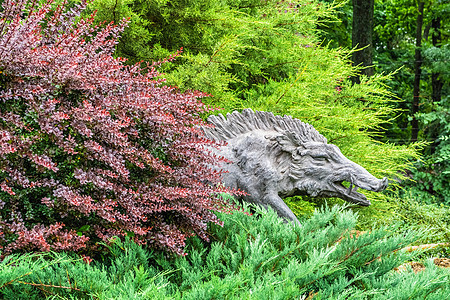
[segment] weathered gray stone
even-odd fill
[[[327,144],[326,138],[310,125],[288,116],[275,116],[269,112],[254,111],[247,109],[240,113],[236,111],[226,117],[221,115],[209,117],[208,121],[213,124],[215,128],[204,128],[205,133],[208,138],[218,141],[224,141],[228,144],[220,148],[218,154],[227,158],[231,163],[225,164],[221,167],[229,172],[224,174],[223,182],[226,186],[240,189],[248,194],[244,200],[264,206],[270,206],[283,218],[298,223],[297,218],[282,199],[289,196],[300,195],[307,195],[315,197],[338,197],[360,205],[367,206],[371,204],[363,194],[357,192],[358,188],[378,192],[384,190],[388,184],[387,178],[377,179],[362,167],[346,158],[335,145]],[[343,184],[344,181],[351,184],[347,189]]]

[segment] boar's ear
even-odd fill
[[[295,134],[291,132],[285,131],[284,133],[275,137],[276,140],[281,147],[283,151],[291,153],[295,153],[295,151],[300,145],[299,141]]]

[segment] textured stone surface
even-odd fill
[[[247,201],[264,206],[271,206],[282,218],[298,223],[296,217],[282,199],[289,196],[300,195],[307,195],[315,197],[338,197],[351,202],[366,206],[371,204],[364,195],[357,192],[358,188],[377,192],[386,189],[388,182],[386,178],[377,179],[362,167],[343,156],[338,147],[327,143],[327,139],[310,125],[288,116],[275,116],[269,112],[260,112],[247,109],[240,113],[236,111],[226,117],[221,115],[209,117],[208,121],[216,126],[212,128],[205,128],[205,133],[208,138],[218,141],[224,141],[228,143],[218,150],[218,154],[228,159],[232,162],[221,167],[229,173],[224,174],[223,183],[227,186],[245,191],[248,195],[243,198]],[[351,184],[348,188],[344,187],[343,182]]]

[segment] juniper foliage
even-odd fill
[[[354,231],[358,216],[346,208],[336,207],[317,210],[311,219],[302,222],[302,226],[293,227],[280,220],[274,211],[256,208],[252,216],[246,211],[219,215],[224,221],[224,227],[211,225],[211,243],[206,243],[197,237],[188,240],[188,255],[171,257],[154,251],[150,252],[128,240],[123,242],[118,239],[109,248],[111,253],[105,261],[86,263],[63,254],[27,255],[20,257],[10,256],[0,264],[0,291],[5,299],[38,299],[56,297],[87,299],[304,299],[308,297],[316,299],[417,299],[425,296],[429,299],[444,299],[450,291],[450,272],[429,263],[424,271],[416,274],[410,269],[398,272],[392,269],[413,258],[419,253],[406,252],[402,249],[425,234],[397,226],[383,227],[358,235]]]

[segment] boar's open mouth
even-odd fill
[[[342,199],[364,206],[368,206],[371,204],[370,202],[364,194],[358,192],[356,191],[360,188],[365,189],[362,187],[358,186],[358,185],[351,182],[345,181],[338,181],[340,182],[335,182],[334,181],[333,186],[336,190],[337,194],[336,196]],[[343,182],[344,183],[347,183],[348,187],[344,186]]]
[[[366,197],[364,194],[357,192],[359,188],[370,191],[378,192],[383,190],[387,187],[388,183],[388,178],[379,179],[373,178],[374,179],[365,178],[361,180],[358,180],[352,177],[350,180],[342,180],[333,182],[332,184],[334,191],[332,192],[333,196],[364,206],[370,205],[370,201]],[[347,187],[343,184],[346,183]]]

